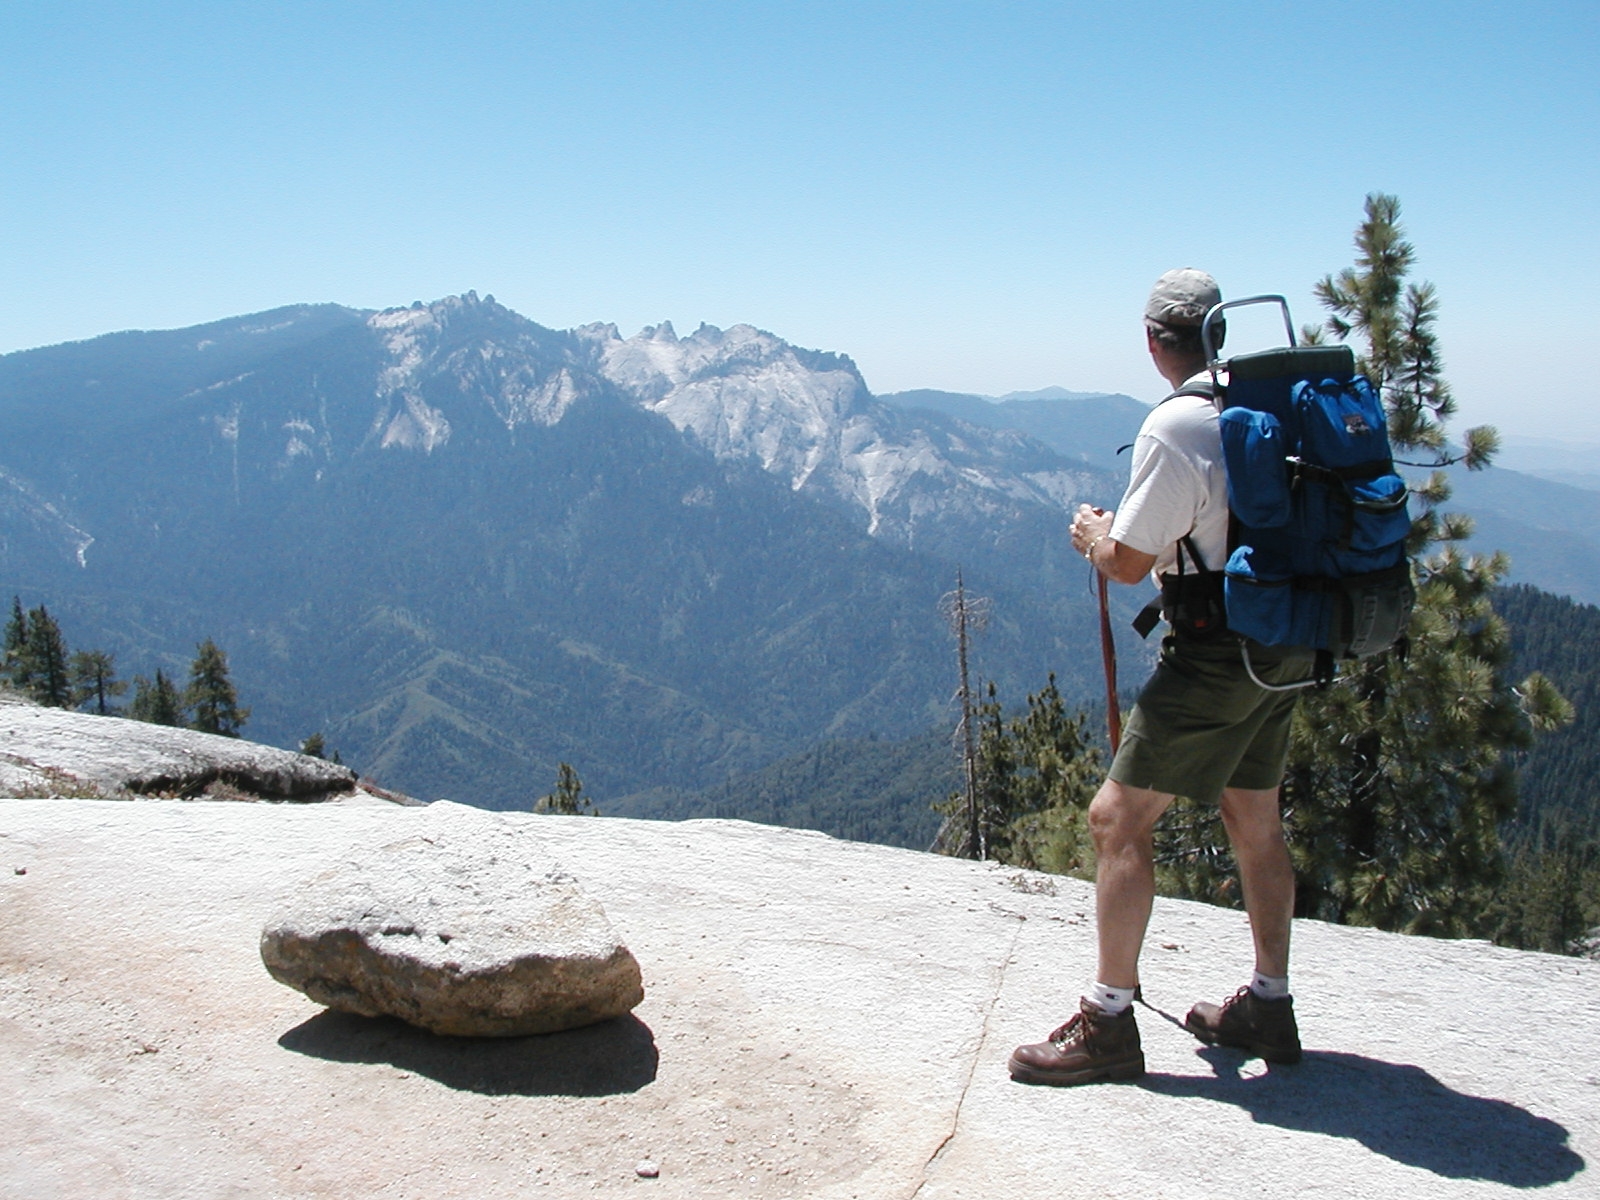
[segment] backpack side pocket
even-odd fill
[[[1228,624],[1233,631],[1264,645],[1293,645],[1292,632],[1294,600],[1291,577],[1280,573],[1264,574],[1259,570],[1254,549],[1246,544],[1236,548],[1228,559],[1225,570],[1224,590]]]
[[[1284,429],[1276,417],[1266,412],[1240,407],[1230,407],[1218,415],[1230,509],[1244,525],[1261,529],[1282,528],[1290,519],[1290,492]]]
[[[1341,581],[1342,593],[1339,609],[1339,634],[1336,654],[1359,658],[1387,649],[1406,633],[1415,598],[1409,563],[1403,562],[1396,566],[1361,575],[1348,576]]]
[[[1344,496],[1351,509],[1351,532],[1348,540],[1350,548],[1359,551],[1370,551],[1404,541],[1410,531],[1411,523],[1407,505],[1409,494],[1406,484],[1397,474],[1389,473],[1367,479],[1347,482]]]

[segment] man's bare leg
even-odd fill
[[[1185,1018],[1185,1026],[1204,1043],[1233,1046],[1277,1065],[1300,1062],[1302,1053],[1291,997],[1287,992],[1290,933],[1294,902],[1294,875],[1282,830],[1278,789],[1254,790],[1226,788],[1220,809],[1238,864],[1255,947],[1256,979],[1221,1005],[1197,1002]]]
[[[1138,983],[1138,958],[1154,899],[1153,830],[1157,821],[1174,799],[1173,795],[1132,787],[1107,779],[1089,806],[1089,825],[1097,853],[1097,932],[1099,952],[1097,981],[1110,987],[1133,989]]]
[[[1282,827],[1278,788],[1264,790],[1227,788],[1222,795],[1221,814],[1238,865],[1246,910],[1250,921],[1255,950],[1255,969],[1265,976],[1284,977],[1288,976],[1291,921],[1294,907],[1295,885],[1293,870]]]
[[[1100,952],[1097,978],[1075,1014],[1044,1042],[1020,1046],[1013,1052],[1007,1067],[1013,1079],[1029,1083],[1064,1085],[1137,1078],[1144,1073],[1145,1063],[1131,999],[1137,984],[1137,962],[1154,895],[1152,835],[1155,822],[1174,797],[1107,780],[1089,806],[1089,825],[1097,850],[1097,924]]]

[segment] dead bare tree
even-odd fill
[[[964,806],[946,817],[932,848],[939,853],[982,860],[987,857],[986,835],[980,817],[977,782],[977,755],[974,728],[974,705],[969,673],[969,649],[971,636],[987,627],[993,604],[988,598],[968,596],[958,567],[956,589],[940,598],[939,608],[956,637],[958,650],[960,719],[956,739],[961,746],[965,800]]]

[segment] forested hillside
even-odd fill
[[[554,331],[473,294],[377,313],[303,306],[159,334],[130,333],[0,357],[0,596],[51,611],[69,642],[105,649],[129,673],[182,672],[199,629],[226,645],[257,738],[289,747],[317,731],[355,767],[415,796],[525,808],[568,762],[605,805],[606,797],[713,787],[827,739],[910,737],[942,720],[951,688],[951,639],[937,606],[958,572],[996,601],[983,670],[1019,692],[1043,658],[1075,694],[1092,690],[1092,664],[1074,651],[1090,639],[1091,604],[1064,514],[1079,499],[1111,503],[1113,476],[1022,435],[877,403],[848,358],[803,350],[745,325],[678,338],[665,324],[625,340],[609,325]]]
[[[719,786],[696,792],[675,792],[627,798],[614,805],[601,805],[607,815],[647,814],[674,819],[705,817],[734,818],[795,828],[815,829],[840,838],[927,850],[941,823],[932,806],[958,787],[957,757],[949,731],[934,730],[916,737],[894,740],[873,738],[826,741]]]
[[[1521,810],[1518,819],[1519,832],[1535,835],[1548,826],[1559,825],[1581,840],[1600,840],[1600,608],[1546,593],[1525,584],[1502,589],[1495,598],[1496,609],[1509,625],[1514,653],[1512,675],[1519,677],[1536,669],[1552,680],[1575,708],[1574,722],[1565,728],[1542,736],[1522,759],[1520,773]]]

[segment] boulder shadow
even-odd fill
[[[655,1080],[659,1056],[650,1027],[631,1015],[564,1032],[511,1038],[478,1038],[436,1035],[391,1017],[370,1018],[327,1009],[284,1033],[277,1041],[281,1048],[333,1062],[389,1065],[434,1080],[454,1089],[492,1095],[602,1097],[636,1092]]]
[[[1236,1105],[1250,1112],[1255,1121],[1300,1131],[1356,1140],[1375,1153],[1448,1179],[1480,1180],[1518,1188],[1541,1188],[1565,1181],[1587,1168],[1584,1158],[1569,1146],[1569,1130],[1553,1120],[1536,1116],[1513,1103],[1456,1092],[1421,1068],[1342,1053],[1306,1052],[1301,1065],[1273,1068],[1252,1078],[1241,1075],[1244,1055],[1218,1046],[1196,1052],[1212,1066],[1212,1076],[1148,1075],[1142,1085],[1155,1093],[1202,1098]]]

